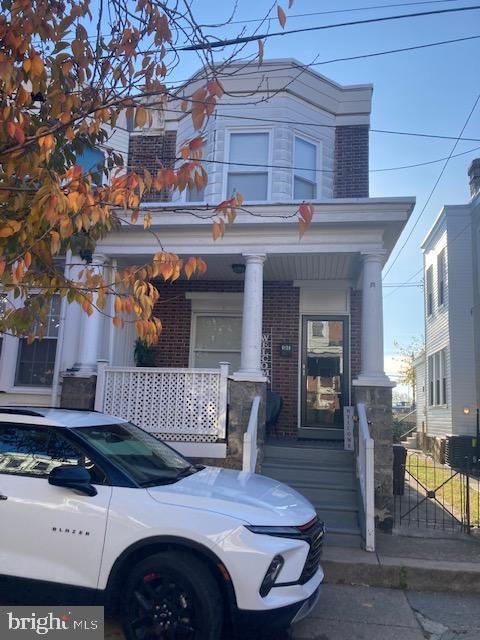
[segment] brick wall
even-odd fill
[[[362,302],[362,291],[352,289],[350,299],[350,308],[351,316],[350,320],[351,324],[351,379],[353,380],[357,378],[361,370],[361,324]]]
[[[137,170],[145,168],[149,170],[151,174],[156,174],[159,169],[163,167],[171,167],[174,165],[176,153],[176,131],[167,131],[163,134],[159,135],[131,135],[129,143],[128,166],[130,169]],[[167,202],[171,200],[171,191],[164,189],[160,191],[153,190],[146,193],[143,198],[146,201],[160,201]]]
[[[334,198],[369,197],[369,125],[353,125],[351,126],[340,126],[335,128],[334,177]]]
[[[264,291],[263,332],[272,331],[272,390],[282,395],[284,402],[282,413],[277,427],[278,433],[294,435],[297,428],[298,352],[299,290],[289,282],[264,282]],[[154,312],[162,321],[163,329],[156,347],[156,365],[162,367],[188,367],[189,360],[191,310],[191,301],[185,298],[185,291],[243,292],[243,281],[192,281],[188,282],[178,282],[172,285],[159,284],[160,297]],[[292,343],[293,351],[290,358],[280,357],[280,344],[286,342]]]

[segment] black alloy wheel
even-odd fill
[[[136,566],[127,582],[124,600],[124,628],[128,640],[219,640],[221,636],[223,613],[223,605],[218,587],[207,566],[192,555],[181,552],[163,552],[145,559]]]

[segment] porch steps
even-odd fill
[[[358,522],[358,502],[353,453],[332,446],[324,447],[319,444],[267,444],[264,449],[264,459],[261,473],[291,486],[312,502],[320,518],[325,521],[327,531],[326,545],[361,547],[361,537]]]

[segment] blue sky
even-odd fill
[[[480,89],[479,74],[480,40],[363,60],[329,64],[315,68],[339,83],[352,84],[365,82],[374,84],[372,128],[431,133],[456,136],[460,131]],[[304,63],[413,45],[480,34],[480,10],[465,13],[425,17],[408,20],[344,28],[268,39],[264,57],[294,57]],[[467,170],[472,158],[480,156],[480,149],[467,155],[451,160],[443,177],[410,240],[385,280],[385,284],[404,282],[421,267],[420,243],[443,205],[469,202]],[[455,141],[392,136],[372,133],[370,139],[370,169],[429,161],[448,156]],[[387,287],[385,291],[385,352],[387,357],[395,352],[394,340],[407,344],[412,337],[423,335],[423,308],[421,288],[405,288],[395,291]],[[412,169],[370,174],[370,196],[417,196],[417,205],[412,218],[418,215],[441,170],[442,163]],[[469,0],[410,5],[411,0],[398,7],[287,19],[287,29],[379,16],[476,5]],[[296,0],[288,14],[294,14],[392,4],[395,0],[350,0],[334,1]],[[193,0],[192,7],[196,15],[205,21],[220,22],[229,15],[234,2],[213,3],[209,0]],[[240,0],[236,19],[242,20],[260,17],[266,13],[273,3],[262,0]],[[463,136],[480,138],[480,104]],[[195,56],[191,53],[177,72],[184,79],[199,66]],[[480,142],[460,142],[455,153],[480,146]],[[239,24],[222,33],[231,36],[238,32]],[[411,221],[394,252],[393,257],[412,225]],[[278,30],[276,21],[271,28]],[[223,35],[217,30],[214,35]]]

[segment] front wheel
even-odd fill
[[[223,617],[223,604],[219,589],[210,571],[204,563],[188,553],[172,551],[166,551],[150,556],[142,561],[134,568],[127,581],[124,593],[124,629],[127,640],[219,640],[221,636]]]

